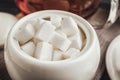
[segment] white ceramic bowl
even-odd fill
[[[120,35],[118,36],[113,40],[108,48],[106,56],[106,65],[108,73],[111,79],[112,80],[120,80]]]
[[[79,16],[68,12],[56,10],[44,10],[46,11],[41,11],[33,13],[23,18],[17,22],[11,30],[7,38],[5,45],[5,61],[7,68],[8,71],[10,75],[13,80],[92,80],[95,75],[96,72],[100,61],[100,51],[99,42],[96,33],[90,24],[85,20]],[[40,61],[36,59],[26,55],[24,53],[18,46],[13,38],[13,36],[18,28],[20,28],[23,23],[32,18],[38,18],[36,17],[42,18],[51,16],[52,15],[58,15],[63,17],[66,16],[71,16],[77,23],[84,32],[86,36],[87,40],[86,44],[84,48],[81,52],[82,55],[79,57],[73,60],[54,61]]]

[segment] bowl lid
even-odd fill
[[[12,27],[17,21],[18,19],[14,16],[8,13],[0,12],[0,48],[3,48],[5,40],[7,37],[9,31]]]
[[[120,70],[120,61],[119,63],[120,59],[120,35],[116,37],[111,43],[107,51],[106,60],[106,64],[109,75],[111,79],[112,80],[120,80],[120,76],[119,78],[120,72],[119,74]]]

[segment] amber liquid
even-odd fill
[[[97,8],[99,4],[99,0],[17,0],[17,4],[20,9],[26,14],[28,14],[36,11],[45,10],[62,10],[71,12],[79,15],[83,17],[87,17],[93,13]]]

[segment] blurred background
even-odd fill
[[[110,0],[77,0],[75,3],[74,1],[76,0],[69,0],[69,4],[68,6],[67,2],[59,2],[59,0],[57,0],[57,4],[59,5],[60,4],[64,4],[58,7],[57,5],[51,6],[52,4],[55,0],[53,0],[53,2],[50,0],[44,0],[44,4],[46,3],[47,5],[43,5],[41,2],[40,4],[34,2],[36,1],[34,0],[0,0],[0,11],[7,12],[11,13],[15,15],[18,14],[22,9],[22,13],[23,11],[26,15],[27,14],[31,12],[38,11],[36,10],[51,9],[59,9],[63,10],[62,9],[67,11],[67,10],[80,15],[84,17],[87,17],[94,13],[99,6],[102,6],[104,8],[109,8],[110,2]],[[68,9],[68,7],[70,4],[70,9]],[[26,1],[26,3],[25,4],[22,2]],[[80,5],[82,1],[82,6],[80,6]],[[41,7],[42,4],[43,7],[41,9]],[[35,0],[38,1],[40,0]],[[36,5],[38,6],[36,6],[34,5]],[[40,5],[39,7],[38,4],[39,5]],[[18,8],[19,6],[19,10]],[[26,8],[27,6],[27,10]]]

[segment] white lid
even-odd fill
[[[17,21],[18,19],[14,16],[10,14],[2,12],[0,12],[0,48],[2,48],[4,44],[5,40],[7,37],[9,31]]]
[[[106,60],[106,64],[109,75],[111,79],[112,80],[120,80],[120,35],[114,39],[111,43],[107,51]]]

